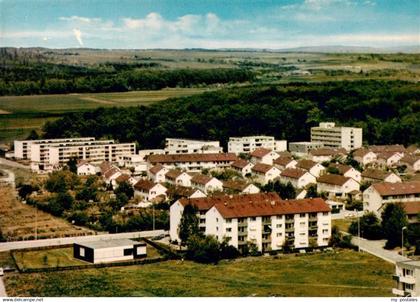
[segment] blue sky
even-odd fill
[[[82,1],[68,0],[0,0],[0,46],[12,46],[21,47],[38,46],[54,48],[80,47],[99,48],[269,48],[274,49],[304,46],[335,45],[386,47],[414,45],[420,45],[420,0],[286,0],[282,1],[266,0],[206,0],[86,0]]]

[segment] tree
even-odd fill
[[[181,240],[181,244],[185,244],[191,236],[195,235],[199,236],[200,235],[199,224],[199,219],[197,215],[197,211],[198,211],[196,207],[190,204],[187,204],[184,208],[178,231],[180,240]]]
[[[220,259],[220,245],[215,236],[205,236],[205,237],[197,235],[193,235],[189,237],[187,244],[188,249],[187,253],[187,257],[192,260],[201,263],[212,263],[216,264]]]
[[[284,199],[294,199],[296,196],[296,191],[292,184],[289,182],[286,184],[284,184],[277,180],[277,181],[273,182],[269,182],[261,188],[263,191],[268,192],[274,192],[278,193],[281,198]]]
[[[119,183],[118,187],[114,190],[114,193],[118,195],[118,194],[122,193],[125,194],[128,199],[129,199],[133,198],[134,194],[134,190],[130,183],[126,182],[128,181],[124,181],[120,183]]]
[[[40,138],[38,132],[37,134],[36,130],[32,129],[30,133],[26,139],[29,140],[38,140]]]
[[[357,220],[352,222],[349,228],[349,232],[353,235],[358,235],[358,228],[360,223],[360,231],[361,237],[372,240],[382,239],[383,237],[382,227],[378,217],[372,212],[370,212],[365,214],[361,217],[359,223]]]
[[[56,202],[62,206],[62,208],[66,210],[71,209],[74,201],[74,197],[67,192],[60,192],[57,194],[56,201]]]
[[[75,174],[77,174],[77,158],[73,157],[69,159],[67,163],[67,168],[68,166],[69,171]]]
[[[307,187],[307,192],[305,196],[305,198],[314,198],[319,197],[319,195],[317,191],[317,187],[316,184],[312,184]]]
[[[233,259],[238,257],[240,253],[239,252],[235,247],[229,244],[229,239],[225,237],[221,244],[220,245],[220,258],[223,259]]]
[[[391,249],[397,246],[401,245],[402,232],[402,228],[408,225],[407,217],[404,209],[402,203],[389,203],[385,205],[385,206],[381,216],[382,220],[382,228],[384,233],[384,237],[385,237],[387,241],[385,247],[386,248]]]
[[[31,194],[33,192],[38,190],[40,189],[36,186],[29,184],[23,184],[18,190],[18,195],[23,199],[27,198],[27,196]]]
[[[329,166],[327,169],[327,172],[331,174],[340,174],[339,171],[339,169],[338,168],[333,166]]]

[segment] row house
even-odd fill
[[[278,168],[281,171],[288,168],[296,168],[297,162],[297,161],[290,157],[286,156],[281,156],[279,157],[273,161],[274,166]]]
[[[317,192],[319,193],[324,192],[328,193],[329,197],[333,197],[346,198],[349,194],[353,194],[360,191],[360,186],[358,182],[351,178],[340,175],[334,174],[325,174],[317,178]]]
[[[231,195],[221,195],[203,198],[190,198],[192,199],[182,198],[176,201],[170,208],[170,230],[169,232],[171,241],[180,241],[178,232],[185,205],[191,205],[197,209],[197,215],[199,219],[199,227],[201,232],[206,233],[206,212],[217,203],[225,203],[228,201],[231,203],[242,203],[247,204],[252,202],[255,203],[268,203],[280,201],[282,199],[275,193],[272,192],[268,193],[247,194]]]
[[[163,185],[159,183],[155,183],[149,180],[144,179],[140,179],[134,186],[134,196],[136,197],[140,197],[145,201],[150,201],[154,199],[159,196],[166,198],[166,194],[167,188],[163,186]]]
[[[397,152],[403,154],[407,151],[403,145],[395,144],[393,145],[370,145],[369,148],[372,152],[377,153],[375,154],[386,152]]]
[[[232,163],[231,168],[236,171],[240,173],[243,177],[245,177],[250,174],[251,174],[251,170],[254,165],[254,164],[242,159],[239,159]]]
[[[301,189],[305,187],[310,184],[316,184],[316,177],[310,173],[302,169],[297,169],[288,168],[281,172],[280,176],[279,178],[282,183],[286,184],[290,182],[293,186],[294,187],[298,189]]]
[[[174,154],[156,155],[152,155],[148,156],[147,160],[150,165],[155,165],[160,164],[169,169],[178,169],[191,172],[199,172],[204,169],[226,168],[230,167],[232,163],[239,159],[235,154],[231,153],[208,153],[204,154],[198,153],[196,154]]]
[[[187,198],[198,198],[207,197],[207,195],[205,194],[200,190],[196,188],[180,186],[173,186],[169,187],[166,193],[168,197],[168,198],[172,199]]]
[[[307,160],[303,159],[304,160],[299,160],[296,165],[296,168],[305,170],[306,171],[313,175],[313,176],[318,177],[326,171],[325,167],[320,164],[316,162],[311,160]]]
[[[314,149],[309,152],[309,159],[315,162],[320,163],[327,161],[331,161],[333,159],[342,159],[346,157],[347,153],[346,149],[342,148],[321,148],[317,149]]]
[[[377,159],[376,163],[381,166],[384,167],[395,167],[400,160],[402,157],[403,159],[403,154],[398,152],[383,152],[377,154]]]
[[[334,163],[330,163],[329,166],[329,168],[335,168],[337,171],[337,173],[346,177],[349,177],[360,183],[362,179],[361,174],[361,172],[352,167],[353,166],[347,165]]]
[[[380,215],[385,204],[390,203],[395,203],[399,202],[403,203],[414,202],[420,202],[420,181],[410,181],[412,182],[394,183],[389,183],[385,182],[381,183],[374,183],[367,189],[363,193],[363,205],[364,211],[374,212],[376,214],[380,217]]]
[[[202,174],[195,174],[191,179],[191,186],[196,188],[207,194],[218,191],[223,191],[223,184],[221,181],[214,177],[210,177]]]
[[[227,181],[223,181],[223,187],[224,191],[230,194],[253,194],[258,193],[261,191],[258,187],[251,183],[247,183],[246,181],[238,180],[229,180]]]
[[[406,155],[400,159],[399,164],[401,166],[405,165],[407,169],[408,172],[414,173],[420,171],[420,156],[412,155]]]
[[[368,149],[364,148],[359,148],[361,149],[357,149],[353,154],[353,157],[360,165],[365,166],[372,163],[376,162],[377,158],[377,155],[373,152]]]
[[[258,148],[251,153],[251,160],[252,164],[261,163],[269,165],[273,165],[273,161],[277,158],[281,156],[280,155],[274,151],[264,148]]]
[[[273,166],[267,164],[261,163],[257,163],[252,167],[251,172],[256,181],[264,185],[271,181],[273,181],[280,175],[281,171],[277,168]]]
[[[187,173],[180,170],[174,169],[168,171],[165,175],[165,181],[174,186],[180,186],[189,187],[191,186],[191,182],[192,176]]]
[[[401,178],[393,172],[370,168],[365,170],[361,173],[362,181],[367,182],[386,182],[393,183],[402,182]]]
[[[159,164],[157,164],[148,170],[148,178],[152,180],[153,182],[157,183],[161,183],[165,182],[165,176],[169,169]]]
[[[82,176],[92,175],[96,175],[97,172],[99,172],[99,168],[92,164],[87,161],[83,160],[79,160],[77,163],[77,175]]]
[[[266,252],[280,250],[286,245],[296,249],[300,249],[307,248],[311,246],[318,247],[328,246],[331,233],[331,219],[330,208],[323,199],[319,198],[313,199],[289,200],[284,200],[268,202],[251,202],[247,203],[233,202],[216,203],[206,214],[206,226],[205,231],[206,235],[213,235],[220,241],[227,239],[229,244],[233,246],[242,252],[246,249],[249,243],[254,243],[261,252]]]
[[[415,224],[420,223],[419,215],[420,213],[420,201],[418,202],[409,202],[403,203],[403,205],[407,218],[409,224]]]

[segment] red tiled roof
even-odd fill
[[[316,165],[317,165],[317,163],[311,160],[307,160],[303,159],[298,161],[296,167],[299,168],[309,171],[310,169]]]
[[[404,157],[400,159],[400,162],[405,163],[412,165],[414,165],[418,160],[419,162],[420,158],[419,156],[409,155],[405,155]]]
[[[376,183],[371,186],[382,196],[404,195],[407,194],[419,194],[420,192],[420,181],[410,181],[412,182],[394,183],[386,183],[388,182]]]
[[[234,203],[241,203],[245,204],[254,203],[271,203],[272,201],[277,202],[281,200],[277,193],[272,192],[268,193],[245,194],[235,195],[221,195],[210,197],[197,198],[193,198],[189,199],[185,198],[180,199],[179,201],[184,207],[188,204],[194,205],[201,211],[206,211],[210,209],[214,205],[220,203],[227,203],[225,202]]]
[[[407,215],[408,214],[410,215],[415,214],[420,214],[420,202],[403,202],[402,204]]]
[[[280,176],[285,177],[298,179],[307,173],[308,172],[302,169],[290,168],[286,168],[285,170],[281,172]]]
[[[228,189],[235,191],[241,192],[250,185],[250,184],[245,181],[237,180],[230,180],[226,181],[223,181],[223,188]]]
[[[275,152],[279,155],[281,156],[279,157],[287,157],[292,158],[292,154],[290,152],[286,151],[278,151],[280,152]]]
[[[149,169],[149,172],[155,175],[159,172],[164,168],[162,165],[158,164]]]
[[[201,174],[197,174],[193,176],[191,180],[192,183],[196,183],[205,185],[206,184],[213,179],[210,177],[206,175]]]
[[[168,195],[173,197],[174,196],[189,198],[192,194],[199,190],[191,187],[177,186],[171,186],[170,188],[169,186],[167,193]]]
[[[398,153],[399,152],[382,152],[377,154],[377,158],[385,159],[386,160]]]
[[[112,169],[107,170],[103,176],[107,179],[111,178],[112,176],[113,175],[121,171],[118,168],[114,167],[110,168]]]
[[[405,152],[405,148],[403,145],[399,145],[397,144],[395,145],[373,145],[369,146],[369,149],[373,152],[377,153],[386,152],[398,152],[402,153]]]
[[[101,163],[99,167],[100,167],[101,174],[104,174],[114,166],[110,163],[111,162],[105,161]]]
[[[142,179],[138,181],[134,186],[135,189],[140,190],[148,191],[153,188],[156,184],[149,180],[143,179]]]
[[[131,177],[127,174],[122,174],[116,178],[115,181],[118,183],[120,183],[128,181]]]
[[[373,152],[365,148],[360,148],[356,150],[355,150],[353,154],[354,157],[362,157],[364,156],[370,152]]]
[[[267,164],[261,163],[256,163],[251,169],[252,171],[262,173],[267,173],[271,168],[272,170],[273,166]]]
[[[261,158],[270,153],[271,151],[272,153],[272,150],[264,148],[258,148],[256,149],[250,154],[252,157]]]
[[[195,153],[193,154],[160,154],[150,155],[147,160],[151,163],[155,164],[160,163],[166,163],[189,162],[232,162],[238,160],[237,156],[233,153]]]
[[[379,180],[383,180],[387,177],[393,173],[391,172],[375,169],[365,169],[361,174],[362,177],[365,178],[369,178]]]
[[[88,164],[90,163],[86,160],[78,160],[77,163],[77,167],[80,167],[86,164]]]
[[[325,174],[317,178],[317,183],[323,183],[340,186],[344,185],[350,178],[349,177],[345,177],[341,175],[333,174]]]
[[[250,217],[267,216],[291,214],[309,213],[326,212],[331,212],[330,208],[322,198],[315,198],[313,199],[287,200],[275,201],[271,203],[256,203],[252,202],[246,203],[232,203],[228,202],[224,203],[218,203],[214,205],[215,207],[224,218],[239,218]]]
[[[343,175],[344,174],[348,171],[352,169],[352,167],[348,165],[332,163],[331,164],[330,162],[329,167],[336,168],[338,170],[339,174]]]
[[[247,161],[242,159],[238,159],[240,160],[237,160],[230,165],[235,168],[242,169],[248,165],[249,164],[251,164]]]
[[[294,160],[290,157],[279,157],[273,161],[273,163],[278,165],[285,166]]]
[[[169,170],[165,175],[165,177],[170,179],[173,180],[174,180],[183,173],[181,170],[173,169],[171,170]]]
[[[346,149],[342,148],[320,148],[318,149],[314,149],[310,150],[310,154],[314,156],[328,156],[343,155],[347,154],[347,153]]]

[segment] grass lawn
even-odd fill
[[[11,267],[15,267],[15,264],[11,256],[10,252],[0,252],[0,267],[4,267],[8,266]]]
[[[73,258],[73,248],[71,247],[62,248],[58,248],[45,250],[29,251],[15,251],[14,253],[18,266],[22,268],[34,268],[55,267],[59,266],[61,267],[83,265],[90,263]],[[153,247],[147,244],[147,258],[156,258],[160,257],[159,252]]]
[[[356,220],[355,218],[346,218],[342,219],[338,219],[332,220],[332,225],[338,227],[340,231],[348,232],[349,226],[350,226],[352,222]]]
[[[224,261],[216,265],[203,265],[188,261],[183,262],[175,260],[139,266],[119,267],[48,273],[24,274],[17,274],[6,276],[5,283],[9,295],[14,296],[202,296],[357,296],[391,296],[393,265],[367,254],[340,249],[338,253],[325,253],[296,257],[292,255],[281,256],[277,259],[269,257],[246,258],[233,261]]]

